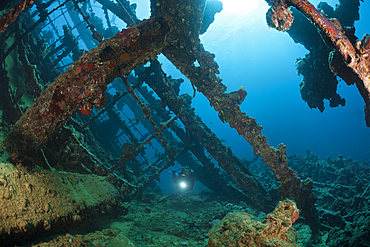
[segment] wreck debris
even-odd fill
[[[112,172],[122,165],[128,160],[135,156],[139,150],[153,139],[156,138],[161,135],[161,132],[170,126],[170,124],[178,118],[180,117],[181,113],[181,112],[173,118],[169,120],[165,123],[161,124],[161,126],[155,130],[156,133],[149,138],[144,142],[135,148],[132,143],[125,143],[122,147],[123,153],[121,156],[121,160],[115,165],[108,170]],[[169,156],[171,156],[171,153],[169,153]]]
[[[238,200],[249,201],[248,197],[232,183],[229,182],[219,169],[215,169],[215,164],[204,152],[204,148],[201,143],[196,140],[196,138],[192,138],[175,121],[170,126],[171,129],[182,142],[178,142],[172,135],[165,135],[168,145],[184,150],[184,146],[190,152],[184,152],[182,156],[176,155],[179,157],[175,160],[183,166],[189,166],[197,175],[197,179],[204,185],[212,191],[216,191],[220,194],[227,194],[231,198],[237,198]],[[164,102],[171,105],[173,100],[167,102],[167,98],[162,96],[170,94],[167,88],[169,84],[176,85],[178,80],[167,78],[167,85],[163,82],[160,70],[160,67],[153,66],[153,64],[157,64],[158,60],[152,60],[150,67],[145,68],[145,72],[139,72],[138,80],[150,81],[151,88],[155,90],[162,100],[155,99],[149,91],[144,87],[139,88],[138,90],[143,97],[148,101],[152,109],[156,111],[158,115],[160,115],[162,119],[169,119],[170,117],[166,110],[164,108]],[[182,109],[187,114],[193,115],[193,112],[188,113],[184,106]],[[174,94],[179,101],[182,102],[175,92]],[[197,121],[201,121],[201,119],[197,117]],[[171,90],[177,92],[177,86],[175,90]],[[149,73],[151,77],[147,77]],[[189,96],[189,94],[181,97]],[[146,168],[142,171],[145,172]]]
[[[68,69],[66,73],[62,75],[45,91],[34,105],[21,119],[7,139],[7,144],[13,144],[9,149],[15,154],[29,154],[51,136],[56,129],[80,108],[83,114],[90,114],[93,103],[98,109],[103,106],[106,99],[103,93],[107,84],[118,72],[116,66],[133,60],[132,68],[138,65],[136,58],[140,58],[140,53],[133,57],[133,55],[137,49],[142,37],[154,40],[153,30],[139,31],[145,26],[151,26],[153,20],[146,20],[136,28],[132,27],[119,33],[113,38],[101,43],[99,47],[85,54]],[[177,19],[167,15],[166,17],[171,27],[171,33],[166,36],[166,41],[169,45],[165,52],[168,57],[173,58],[174,62],[184,74],[188,76],[200,91],[204,93],[218,112],[222,121],[229,122],[232,127],[239,126],[235,128],[246,136],[250,133],[258,135],[262,128],[252,119],[247,116],[245,122],[234,122],[233,117],[234,112],[240,111],[236,104],[241,104],[246,95],[245,90],[241,89],[235,92],[227,94],[223,91],[227,89],[213,73],[218,73],[218,65],[213,61],[214,55],[204,51],[203,47],[197,42],[200,22],[199,17],[186,19],[195,21],[197,25],[190,25],[187,21],[185,25],[192,28],[188,33],[193,39],[183,41],[177,37],[183,32],[173,22]],[[80,81],[81,76],[88,79],[91,84],[88,88],[84,83],[79,89],[75,85],[64,93],[64,84],[69,85],[67,81]],[[194,71],[187,70],[189,65],[185,57],[180,59],[186,64],[179,63],[177,54],[182,53],[186,46],[194,54],[186,54]],[[287,176],[291,174],[291,170],[284,171],[284,166],[276,168],[275,174],[279,172],[284,175],[276,177],[286,181]],[[118,52],[114,49],[119,46],[114,43],[118,38],[125,46],[129,46],[131,50],[123,52]],[[225,166],[234,179],[241,174],[226,161]],[[202,12],[202,3],[196,10],[189,8],[183,14],[193,15]],[[249,180],[238,179],[240,186],[246,190],[251,183],[244,183]],[[180,48],[175,53],[172,49],[176,42],[180,42]],[[198,60],[201,67],[193,67],[193,61]],[[207,149],[214,154],[211,141]],[[39,118],[35,121],[27,121],[27,118]],[[128,70],[121,71],[121,74],[128,74]],[[249,129],[242,125],[246,123],[250,125]],[[152,49],[143,51],[153,54]],[[264,144],[258,147],[271,148]],[[28,136],[25,132],[24,128],[28,129]],[[197,78],[204,85],[197,83]],[[282,158],[285,154],[285,149],[283,149]],[[40,114],[35,114],[38,108]],[[78,98],[75,102],[73,95]],[[255,154],[262,154],[256,150]],[[265,159],[267,155],[260,155]],[[252,184],[251,188],[258,188]],[[272,156],[273,152],[266,154]],[[39,133],[37,137],[33,133]],[[160,50],[158,46],[156,53]],[[213,146],[219,143],[215,142]],[[277,157],[272,160],[276,161]],[[161,37],[164,37],[164,32]]]
[[[36,164],[41,167],[48,170],[49,169],[55,173],[56,171],[73,172],[83,174],[93,174],[101,176],[107,175],[107,169],[106,164],[111,164],[116,161],[109,155],[100,155],[105,151],[100,148],[91,133],[85,131],[85,134],[78,132],[73,126],[65,124],[59,129],[57,133],[50,138],[30,159]],[[24,165],[28,168],[34,168],[30,165]]]
[[[227,123],[238,131],[238,134],[243,136],[254,149],[254,154],[261,156],[266,164],[268,165],[275,175],[276,179],[282,183],[279,189],[281,198],[293,197],[304,213],[310,214],[314,205],[316,199],[311,190],[313,185],[312,181],[308,179],[302,181],[287,165],[286,146],[282,143],[277,148],[271,147],[267,141],[267,137],[261,134],[262,126],[258,125],[255,119],[247,116],[245,112],[242,112],[237,104],[241,104],[246,95],[245,90],[239,90],[229,94],[225,93],[226,87],[216,75],[219,73],[217,64],[214,60],[215,55],[205,51],[198,37],[199,18],[202,4],[193,5],[184,1],[182,6],[172,6],[176,3],[161,2],[159,8],[152,5],[152,13],[156,13],[164,15],[169,23],[171,29],[167,37],[167,47],[163,50],[163,54],[196,86],[198,91],[202,92],[207,98],[212,106],[219,112],[219,116],[222,121]],[[179,16],[175,16],[172,10],[183,6],[182,16],[187,20],[194,20],[190,26],[187,22],[176,21]],[[195,66],[194,61],[198,61],[200,66]],[[197,6],[188,8],[184,6]]]
[[[124,0],[120,0],[118,1],[119,3],[117,4],[110,0],[97,0],[97,1],[108,9],[113,13],[119,18],[123,20],[127,25],[128,26],[131,24],[135,24],[135,25],[140,22],[135,13],[133,12],[129,1]]]
[[[196,38],[198,26],[194,25],[191,30],[171,24],[171,18],[167,18],[171,27],[171,33],[155,38],[163,39],[170,46],[166,51],[167,56],[173,60],[188,77],[192,78],[193,87],[204,93],[218,113],[221,120],[228,123],[233,127],[251,143],[255,150],[255,154],[261,155],[270,166],[281,183],[280,194],[284,197],[293,196],[304,210],[311,210],[313,198],[311,197],[312,181],[302,182],[290,168],[286,166],[286,147],[282,145],[276,149],[268,145],[266,137],[261,135],[262,126],[258,125],[256,121],[240,111],[239,106],[247,95],[246,91],[243,87],[235,92],[226,93],[226,88],[215,74],[218,74],[218,67],[214,60],[214,55],[205,51]],[[243,191],[240,195],[247,194],[254,203],[265,208],[271,202],[264,197],[268,195],[256,178],[252,176],[246,166],[235,160],[231,150],[220,141],[194,113],[189,104],[191,96],[185,94],[182,98],[178,97],[178,88],[173,88],[172,80],[162,72],[159,85],[163,84],[162,101],[158,107],[177,109],[181,114],[180,118],[185,125],[186,132],[172,121],[171,125],[163,128],[177,129],[182,142],[178,142],[174,145],[165,144],[170,142],[166,135],[165,131],[158,135],[161,143],[165,148],[169,158],[164,158],[165,155],[156,155],[157,160],[152,164],[147,158],[143,163],[137,158],[132,164],[134,176],[138,178],[135,184],[122,179],[125,185],[121,187],[122,194],[127,193],[126,186],[131,186],[139,192],[154,179],[158,179],[162,171],[167,168],[178,158],[190,149],[199,160],[198,165],[204,168],[213,180],[221,181],[220,184],[224,185],[225,181],[220,171],[204,153],[204,146],[209,152],[237,183]],[[43,101],[38,107],[48,107],[46,113],[53,109],[53,118],[57,118],[58,111],[65,111],[76,112],[80,109],[82,114],[90,114],[94,105],[99,109],[103,107],[108,95],[104,96],[105,86],[115,77],[129,72],[117,66],[127,63],[137,63],[137,58],[147,52],[145,62],[155,57],[156,52],[142,51],[137,46],[140,37],[144,35],[152,36],[152,29],[144,33],[131,25],[130,31],[124,30],[117,37],[124,39],[124,45],[131,47],[134,51],[126,50],[122,53],[109,44],[100,50],[101,46],[89,53],[84,54],[83,58],[68,69],[63,86],[67,84],[71,88],[65,93],[66,88],[61,88],[61,80],[56,82],[57,86],[46,92],[52,95],[48,99],[52,101],[48,106],[47,101]],[[265,222],[266,226],[263,230],[270,236],[276,234],[283,238],[282,245],[289,246],[284,240],[290,241],[295,245],[294,236],[291,238],[289,227],[297,219],[299,214],[294,204],[292,208],[293,215],[287,214],[283,210],[269,215]],[[105,167],[93,153],[85,147],[81,139],[76,138],[76,144],[71,142],[67,144],[60,159],[72,166],[84,166],[86,162],[79,162],[79,155],[86,155],[98,166],[92,166],[92,168]],[[145,128],[151,124],[156,133],[160,131],[158,119],[171,116],[161,116],[155,108],[156,116],[152,116],[150,112],[155,107],[150,103],[145,107],[142,103],[138,102],[142,106],[145,116],[151,121],[146,123]],[[129,134],[124,133],[130,139],[123,147],[123,159],[134,157],[138,151],[135,148],[139,142]],[[74,83],[81,85],[83,80],[91,80],[99,86],[84,87],[77,93],[86,94],[80,97],[76,93],[77,105],[69,104],[66,98],[75,93]],[[68,120],[62,117],[54,121],[60,121],[46,130],[46,139],[52,140],[52,132]],[[23,220],[17,223],[19,228],[26,232],[32,233],[28,220]],[[33,132],[33,120],[29,114],[29,119],[18,124],[23,128],[30,128]],[[130,119],[127,127],[123,122],[118,124],[129,129],[138,124],[142,118]],[[58,192],[52,188],[48,188],[45,195],[52,197],[58,197]],[[19,147],[25,149],[28,153],[18,152],[17,145],[23,143],[20,141],[15,144],[16,155],[29,154],[28,147]],[[52,222],[47,220],[42,222],[44,229],[47,230],[53,227]],[[25,187],[30,194],[35,191],[33,184],[26,182]],[[31,147],[32,150],[39,148],[47,163],[47,154],[40,148],[41,144],[36,143],[36,147]],[[191,13],[194,9],[190,3],[183,4],[179,3],[180,8],[186,7]],[[133,88],[125,81],[126,85],[132,96],[136,99]],[[192,22],[184,14],[182,21],[191,26]],[[146,77],[150,77],[153,67],[145,68]],[[243,243],[262,240],[256,236],[255,240],[243,238]],[[86,176],[71,175],[76,178],[78,184]],[[147,40],[146,47],[151,50],[151,40]],[[4,198],[9,199],[12,195],[5,191]],[[148,137],[150,133],[141,136],[140,142]],[[99,57],[95,61],[94,53],[99,50]],[[99,66],[97,78],[92,73]],[[368,37],[364,37],[360,44],[367,43]],[[72,220],[80,220],[79,216],[73,215]],[[230,191],[236,194],[235,190],[226,188],[225,191]],[[133,56],[135,50],[139,51],[137,57]],[[86,167],[87,173],[92,171],[91,167]],[[51,121],[45,113],[45,121]],[[141,167],[145,162],[149,163],[145,168]],[[165,20],[157,25],[166,25]],[[283,202],[284,210],[286,210],[287,203]],[[194,65],[194,61],[198,61],[199,67]],[[179,14],[174,7],[174,15]],[[180,53],[184,54],[184,58],[180,57]],[[152,65],[158,62],[153,60]],[[106,62],[108,69],[104,68]],[[111,73],[109,69],[116,70]],[[78,114],[75,118],[82,117]],[[122,127],[122,132],[127,131]],[[116,109],[110,109],[113,113]],[[187,114],[183,114],[185,108]],[[167,147],[173,147],[170,151]],[[78,241],[82,241],[78,235]],[[55,105],[51,106],[54,100]],[[195,17],[195,22],[199,21]],[[176,18],[176,22],[181,20]],[[236,113],[236,118],[232,115]],[[247,221],[252,219],[247,217]]]
[[[218,66],[214,61],[214,55],[204,50],[198,39],[199,18],[188,18],[187,13],[193,11],[199,14],[199,8],[180,3],[179,9],[186,7],[186,11],[179,14],[189,28],[173,24],[179,22],[177,9],[173,7],[175,19],[168,15],[166,17],[171,29],[166,35],[159,35],[155,38],[162,38],[169,46],[165,51],[167,56],[171,58],[178,68],[192,80],[192,85],[205,94],[218,113],[221,120],[228,123],[238,131],[254,148],[255,154],[261,155],[274,172],[277,179],[282,182],[280,193],[282,197],[293,196],[304,210],[311,210],[314,200],[312,193],[312,181],[308,180],[302,182],[287,165],[285,145],[279,145],[278,149],[269,146],[265,136],[261,135],[262,126],[258,125],[256,121],[240,111],[239,106],[247,95],[246,90],[242,88],[234,92],[226,93],[226,87],[216,75],[218,71]],[[132,26],[114,37],[123,39],[124,46],[131,47],[122,53],[118,51],[114,45],[107,45],[103,42],[97,49],[85,54],[56,82],[57,83],[38,100],[46,99],[51,100],[51,104],[44,100],[38,106],[47,108],[41,116],[46,119],[42,121],[59,121],[53,125],[47,125],[45,136],[47,140],[56,129],[68,119],[61,116],[67,111],[74,113],[80,109],[82,114],[89,115],[94,105],[99,109],[103,107],[106,100],[104,95],[105,87],[114,76],[128,74],[129,70],[124,68],[118,70],[118,65],[133,63],[138,66],[137,58],[145,54],[147,61],[158,53],[139,48],[138,43],[143,35],[152,36],[152,29],[146,32],[141,32],[140,24],[137,28]],[[236,161],[228,162],[230,150],[221,143],[214,134],[208,131],[205,125],[185,124],[188,134],[192,130],[204,145],[210,153],[231,176],[256,204],[263,204],[267,202],[257,197],[266,193],[255,178],[249,174],[247,169]],[[189,147],[185,147],[176,153],[177,150],[166,150],[171,159],[161,169],[152,171],[150,179],[146,179],[145,174],[140,178],[140,182],[148,183],[173,162],[181,153],[186,151]],[[77,88],[77,94],[73,85],[66,94],[64,84],[70,86],[71,82],[83,83],[80,80],[91,80],[99,86]],[[123,147],[123,161],[133,157],[137,151],[131,143],[127,142]],[[177,107],[182,104],[182,99],[178,98],[171,85],[167,80],[168,88],[166,97],[173,96],[174,100],[171,107]],[[19,141],[10,149],[16,154],[29,154],[29,147],[16,147],[23,142]],[[18,131],[22,128],[30,128],[34,131],[32,118],[18,124]],[[77,103],[71,103],[65,99],[69,97],[69,93],[77,96]],[[144,114],[150,118],[150,109],[143,107]],[[33,140],[27,143],[35,143],[37,149],[44,140],[38,142]],[[128,89],[135,98],[132,87],[126,82]],[[194,121],[188,116],[184,116],[184,122]],[[149,20],[142,25],[151,25],[154,20]],[[163,105],[169,104],[170,100],[162,100]],[[151,40],[147,40],[146,46],[152,46]],[[16,137],[22,137],[21,134],[26,133],[23,129]],[[148,165],[144,171],[157,166]],[[299,215],[295,214],[290,220],[294,221]],[[284,226],[290,226],[292,222],[285,222]],[[151,122],[156,132],[160,130]],[[194,65],[195,60],[199,62],[199,67]],[[98,59],[93,53],[99,51]],[[197,25],[192,25],[189,20],[194,21]],[[164,25],[166,21],[163,21],[157,25]],[[168,140],[160,139],[162,144]],[[162,47],[158,44],[158,52]],[[135,50],[139,51],[135,58]],[[52,95],[47,98],[46,93]],[[88,71],[94,71],[94,75]],[[98,66],[97,76],[95,73]],[[117,168],[118,163],[112,170]],[[108,70],[115,70],[113,73]]]
[[[287,32],[292,38],[294,42],[302,44],[310,52],[303,58],[296,59],[296,68],[298,75],[304,75],[300,84],[300,91],[302,99],[306,102],[310,108],[318,108],[322,113],[325,108],[324,103],[324,99],[329,100],[329,106],[332,107],[344,106],[346,102],[337,92],[338,83],[337,74],[347,82],[354,82],[360,80],[350,67],[346,66],[339,52],[333,51],[333,46],[331,41],[324,35],[324,42],[319,30],[299,11],[294,8],[289,8],[293,12],[294,22]],[[325,2],[318,3],[317,7],[325,16],[335,23],[339,21],[340,23],[336,25],[340,30],[345,32],[346,36],[350,39],[351,43],[355,44],[357,39],[354,35],[354,22],[359,19],[359,0],[352,1],[340,0],[338,5],[336,5],[335,9]],[[331,65],[329,67],[329,58]]]
[[[203,93],[209,100],[212,106],[219,112],[219,116],[222,121],[228,122],[230,126],[238,131],[238,134],[243,136],[254,149],[254,154],[262,157],[264,161],[270,168],[275,175],[276,179],[282,183],[279,189],[280,196],[284,199],[288,197],[293,197],[302,210],[303,214],[311,212],[316,199],[311,190],[313,185],[310,179],[303,181],[287,166],[286,145],[280,144],[277,148],[271,147],[267,141],[267,137],[261,134],[262,126],[258,125],[255,119],[251,118],[241,111],[238,105],[231,101],[229,96],[225,92],[226,86],[221,83],[219,78],[213,73],[203,74],[200,67],[197,68],[192,65],[177,62],[179,61],[173,55],[171,60],[197,87],[197,90]],[[210,55],[210,53],[205,51],[202,45],[198,43],[198,49],[199,53],[196,53],[197,59],[202,61],[201,66],[208,67],[215,66],[214,56]]]
[[[223,3],[218,0],[208,0],[206,3],[203,15],[201,28],[199,34],[204,34],[212,23],[214,22],[215,18],[215,14],[221,12],[223,8]]]
[[[19,59],[21,62],[24,68],[23,76],[24,76],[26,85],[23,91],[25,92],[25,91],[29,89],[31,95],[35,98],[39,96],[42,91],[42,87],[38,82],[36,69],[37,69],[36,65],[30,63],[25,51],[24,46],[24,40],[22,39],[18,36],[20,44],[18,44],[18,51]],[[20,99],[23,94],[23,93],[17,96],[18,99]],[[19,100],[14,100],[16,102]]]
[[[76,60],[82,55],[83,51],[78,48],[78,42],[77,38],[73,35],[71,30],[67,25],[63,25],[63,28],[64,36],[61,41],[61,45],[60,45],[48,53],[45,58],[47,58],[53,56],[58,53],[58,52],[63,50],[63,52],[59,55],[57,57],[51,64],[51,68],[53,68],[65,57],[72,52],[73,54],[73,58],[76,58]]]
[[[89,28],[92,33],[92,37],[100,43],[101,43],[103,39],[103,35],[98,32],[95,30],[95,26],[90,23],[89,21],[90,17],[89,15],[85,15],[80,6],[79,6],[77,1],[73,3],[76,10],[82,15],[85,22],[87,23],[87,27]]]
[[[293,22],[294,17],[293,16],[291,10],[290,10],[279,5],[280,6],[275,6],[270,8],[267,12],[266,14],[267,24],[271,27],[276,29],[280,31],[284,31],[288,30],[291,26]]]
[[[68,2],[66,5],[67,9],[68,12],[67,12],[71,19],[73,23],[74,28],[75,27],[79,34],[82,41],[86,46],[88,50],[89,50],[96,46],[97,41],[93,39],[91,39],[92,35],[90,31],[86,28],[87,26],[87,24],[82,25],[82,20],[81,20],[79,15],[78,12],[74,11],[74,6],[72,2]]]
[[[167,169],[174,164],[174,162],[178,159],[180,155],[181,155],[188,150],[187,149],[186,147],[181,150],[180,150],[175,154],[173,154],[166,159],[165,161],[161,162],[162,166],[157,165],[156,167],[152,167],[148,166],[148,168],[152,168],[152,173],[149,175],[145,175],[141,176],[138,180],[140,185],[141,185],[139,189],[138,190],[139,196],[142,197],[142,192],[144,188],[148,187],[149,184],[155,179],[160,182],[160,176],[163,171]]]
[[[150,67],[146,68],[145,75],[147,76],[140,76],[139,79],[145,81],[168,106],[170,110],[176,114],[181,111],[186,112],[180,118],[190,136],[189,145],[190,147],[192,144],[192,139],[199,141],[215,159],[218,163],[238,185],[239,187],[252,201],[256,205],[260,208],[266,210],[271,205],[265,197],[267,193],[261,185],[245,167],[237,157],[233,154],[228,146],[224,145],[220,139],[208,128],[194,112],[189,105],[185,103],[185,100],[172,93],[171,86],[165,83],[159,70],[160,66],[158,60],[152,60]],[[230,94],[229,98],[238,101],[240,100],[239,93],[235,94]]]
[[[79,110],[84,114],[89,114],[94,104],[98,109],[102,108],[106,100],[104,94],[106,87],[113,79],[121,74],[129,74],[132,69],[145,62],[160,52],[162,48],[165,35],[168,31],[168,27],[162,17],[156,17],[141,23],[137,28],[132,28],[126,29],[118,33],[113,37],[105,40],[96,48],[84,53],[65,73],[60,75],[41,95],[31,107],[26,112],[16,124],[5,142],[8,147],[8,151],[16,155],[30,155],[55,132],[56,129],[69,120],[71,116]],[[122,54],[129,54],[131,59],[125,60],[119,59]],[[147,35],[149,30],[152,35]],[[149,41],[150,49],[147,45]]]
[[[17,19],[18,15],[28,8],[30,6],[33,4],[33,0],[23,0],[15,6],[10,9],[7,14],[2,15],[1,19],[0,20],[0,34],[5,31],[8,26]]]
[[[83,129],[87,127],[95,120],[110,108],[114,106],[117,102],[119,100],[128,93],[117,92],[116,94],[108,105],[106,105],[95,115],[88,120],[82,127]]]
[[[266,218],[261,222],[255,219],[254,217],[247,213],[239,212],[228,214],[214,227],[208,232],[209,240],[208,245],[209,247],[228,246],[290,246],[298,246],[297,241],[297,234],[294,229],[291,228],[292,224],[299,218],[299,211],[297,208],[295,203],[289,200],[280,201],[274,211],[266,216]]]
[[[143,113],[143,118],[149,120],[155,132],[158,133],[159,131],[158,137],[161,145],[165,150],[165,154],[166,152],[171,160],[176,152],[173,148],[172,148],[168,146],[167,142],[162,135],[160,130],[156,125],[153,120],[150,108],[139,99],[136,95],[133,89],[127,81],[127,78],[122,78],[126,86],[128,91],[139,105]],[[177,113],[176,112],[177,116],[172,121],[176,120],[181,113],[181,111]]]
[[[364,109],[366,124],[370,128],[370,59],[369,61],[370,51],[367,38],[363,39],[364,43],[360,41],[353,45],[344,32],[338,20],[332,20],[328,19],[308,1],[302,0],[266,0],[272,7],[270,8],[278,8],[288,9],[289,6],[293,6],[300,11],[315,24],[315,26],[323,32],[329,38],[336,49],[342,56],[344,62],[358,77],[360,79],[355,81],[357,87],[366,104]],[[343,78],[349,86],[355,82],[346,80],[347,78]]]
[[[310,52],[303,58],[298,58],[295,63],[297,74],[303,76],[301,83],[299,85],[301,97],[307,104],[311,108],[317,108],[321,112],[323,112],[325,108],[324,103],[324,99],[330,100],[330,106],[335,107],[340,105],[345,106],[345,99],[342,99],[340,95],[336,92],[338,83],[337,79],[330,69],[328,62],[328,56],[331,50],[331,49],[322,42],[322,39],[316,28],[312,24],[303,14],[294,8],[289,9],[293,12],[294,20],[291,27],[287,32],[292,38],[294,42],[302,44]],[[306,35],[311,39],[306,39]]]
[[[35,4],[39,12],[39,14],[40,18],[31,26],[27,28],[24,32],[23,36],[27,35],[29,33],[35,29],[38,25],[46,20],[50,14],[51,14],[57,10],[62,7],[67,3],[70,1],[68,0],[60,4],[55,8],[49,12],[45,9],[50,5],[51,5],[52,1],[50,1],[46,3],[42,3],[42,0],[35,0]]]
[[[0,68],[0,96],[2,99],[0,102],[0,106],[4,113],[2,117],[5,120],[9,123],[13,124],[14,123],[21,117],[22,113],[20,108],[18,104],[14,103],[16,98],[13,94],[10,87],[10,80],[5,69],[5,58],[2,63],[1,61]]]

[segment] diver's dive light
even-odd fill
[[[178,171],[172,171],[173,180],[176,185],[176,189],[180,190],[178,191],[180,192],[184,192],[192,190],[194,186],[194,177],[193,172],[190,168],[186,167],[181,169],[183,170],[177,176],[176,172]]]

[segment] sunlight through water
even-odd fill
[[[223,8],[223,12],[228,14],[230,16],[244,16],[249,14],[257,9],[261,2],[263,3],[265,1],[255,0],[247,0],[249,1],[243,0],[222,0]]]

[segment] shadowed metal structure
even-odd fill
[[[308,178],[303,181],[287,164],[286,145],[280,144],[277,148],[270,146],[265,135],[261,134],[262,128],[255,119],[242,112],[239,106],[248,95],[244,88],[228,93],[219,76],[218,64],[214,61],[215,55],[205,50],[199,39],[199,33],[207,29],[216,11],[205,11],[214,1],[196,0],[171,1],[151,0],[151,19],[140,21],[135,14],[135,7],[128,1],[97,0],[105,12],[105,20],[99,19],[90,1],[46,1],[23,1],[3,15],[0,22],[1,59],[2,65],[0,69],[2,105],[5,123],[11,128],[4,142],[5,149],[11,156],[12,162],[28,172],[37,165],[52,170],[54,178],[58,172],[82,173],[91,178],[102,175],[104,182],[111,181],[125,200],[129,200],[134,196],[140,197],[144,188],[151,186],[154,179],[160,181],[160,174],[176,161],[183,166],[189,166],[198,174],[197,178],[212,191],[227,194],[230,198],[249,202],[259,209],[269,213],[277,201],[277,191],[268,193],[248,169],[248,165],[254,161],[241,161],[204,123],[191,107],[191,95],[180,95],[180,85],[183,81],[166,75],[156,57],[162,53],[190,80],[194,89],[204,94],[222,121],[227,123],[253,147],[254,154],[261,157],[280,183],[279,194],[281,198],[293,197],[304,215],[313,219],[317,218],[314,204],[316,199],[312,192],[313,182]],[[359,44],[350,43],[353,36],[347,37],[338,20],[329,20],[307,1],[296,0],[266,1],[272,6],[266,16],[270,26],[282,31],[288,30],[294,18],[288,7],[294,6],[314,23],[320,31],[326,42],[331,44],[336,53],[330,63],[333,71],[344,78],[357,78],[347,84],[355,83],[365,101],[365,118],[369,126],[370,81],[369,66],[369,39],[366,35]],[[129,27],[120,31],[110,22],[113,15],[123,20]],[[11,238],[25,233],[13,226],[5,231],[13,233]],[[18,67],[24,67],[23,75],[16,75],[13,71]],[[13,67],[5,67],[6,59],[14,60]],[[108,199],[116,206],[115,194]],[[80,207],[75,206],[71,211],[80,212]],[[2,7],[9,8],[11,0]],[[100,201],[91,207],[100,207]],[[51,12],[58,16],[52,20]]]

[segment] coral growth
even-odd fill
[[[297,235],[295,231],[289,227],[299,218],[299,211],[296,206],[295,203],[289,200],[280,201],[273,213],[268,214],[262,222],[259,221],[249,214],[239,212],[226,215],[216,226],[209,231],[209,239],[208,246],[210,247],[225,246],[275,246],[297,246]]]

